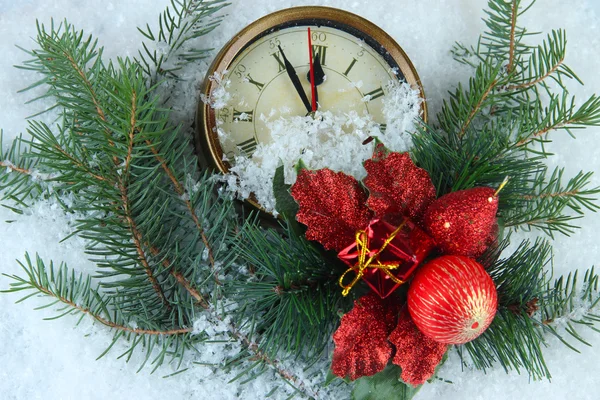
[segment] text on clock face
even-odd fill
[[[392,68],[378,52],[369,46],[360,38],[337,28],[311,26],[311,58],[308,53],[307,26],[295,26],[275,31],[262,37],[243,50],[230,65],[228,76],[229,84],[227,88],[230,98],[226,105],[215,112],[220,131],[227,133],[221,140],[221,147],[227,159],[232,160],[236,154],[251,155],[259,143],[268,143],[270,139],[267,123],[281,117],[307,115],[306,102],[298,94],[298,89],[303,91],[311,99],[310,69],[309,58],[321,69],[323,76],[318,76],[318,110],[347,113],[353,110],[360,115],[368,112],[376,122],[383,122],[383,102],[389,81],[398,80]],[[297,78],[300,88],[295,87],[286,68],[286,59]]]

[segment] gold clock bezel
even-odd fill
[[[281,10],[265,16],[250,24],[231,39],[218,54],[209,69],[201,89],[202,98],[208,98],[217,84],[211,78],[215,73],[222,74],[242,51],[261,36],[267,33],[274,32],[278,27],[291,25],[295,22],[306,22],[315,19],[315,25],[319,25],[317,21],[329,21],[343,25],[359,32],[375,41],[384,48],[400,69],[406,80],[411,86],[420,88],[421,98],[425,99],[425,94],[420,79],[414,66],[406,54],[393,38],[373,23],[355,14],[342,10],[328,7],[314,6],[303,6]],[[229,172],[229,163],[223,160],[223,153],[216,129],[216,120],[215,111],[210,105],[200,101],[197,109],[195,143],[198,155],[202,166],[215,168],[223,173]],[[422,119],[427,122],[427,108],[426,103],[422,101]]]

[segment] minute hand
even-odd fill
[[[281,47],[282,46],[278,46],[284,61],[286,71],[295,88],[306,108],[309,113],[313,111],[309,100],[305,93],[301,83],[294,68],[290,62],[289,62],[284,53]]]

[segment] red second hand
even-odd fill
[[[308,34],[309,56],[309,62],[311,87],[312,105],[312,112],[316,112],[317,109],[315,91],[315,85],[313,61],[312,47],[311,36],[311,31],[309,26],[308,30]]]

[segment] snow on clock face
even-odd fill
[[[198,107],[196,145],[205,164],[226,172],[237,154],[251,156],[259,143],[267,143],[271,140],[267,123],[280,117],[314,115],[316,111],[346,112],[354,111],[361,115],[368,113],[384,130],[383,103],[391,81],[405,81],[420,89],[419,79],[409,59],[395,41],[375,25],[351,13],[326,7],[296,7],[271,14],[253,23],[231,40],[218,55],[208,72],[203,91],[204,98],[214,96],[216,89],[226,90],[226,94],[216,106],[201,102]],[[214,76],[223,77],[221,82],[215,81]],[[426,118],[426,109],[423,103],[423,117]]]

